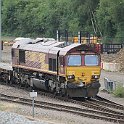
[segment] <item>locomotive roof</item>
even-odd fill
[[[81,44],[78,43],[68,44],[65,45],[65,42],[59,42],[52,38],[38,38],[34,40],[35,39],[26,38],[22,38],[18,40],[15,40],[15,42],[12,47],[12,48],[16,48],[26,50],[36,51],[39,52],[48,53],[57,54],[60,49],[60,53],[58,54],[62,55],[66,55],[67,52],[73,48],[74,48],[81,45]]]

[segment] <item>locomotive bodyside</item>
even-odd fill
[[[86,51],[81,48],[84,47],[80,44],[77,44],[65,45],[64,42],[58,42],[54,40],[45,39],[41,39],[37,41],[36,41],[29,39],[24,39],[18,42],[17,42],[13,45],[12,52],[12,60],[13,74],[17,82],[21,83],[22,84],[29,84],[30,86],[34,86],[38,88],[58,93],[72,97],[90,97],[95,96],[98,92],[100,86],[99,82],[100,74],[100,56],[91,51],[86,50]],[[93,62],[89,63],[88,59]]]

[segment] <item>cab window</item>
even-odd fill
[[[99,63],[99,59],[97,55],[85,55],[85,65],[88,66],[97,66]]]
[[[81,56],[79,55],[68,55],[67,60],[68,60],[67,63],[68,66],[80,66],[81,64]]]

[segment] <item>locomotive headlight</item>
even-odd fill
[[[93,80],[94,79],[98,79],[99,77],[99,75],[92,75]]]
[[[74,79],[76,77],[73,75],[68,75],[67,78],[70,79]]]

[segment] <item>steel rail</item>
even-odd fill
[[[124,123],[124,116],[116,114],[112,114],[98,111],[90,109],[86,109],[88,108],[84,109],[75,107],[68,106],[57,104],[50,103],[46,102],[39,101],[35,101],[35,106],[38,107],[49,109],[60,111],[71,113],[85,117],[87,117],[98,119],[115,122]],[[0,94],[0,99],[6,101],[17,103],[26,105],[30,105],[30,106],[32,105],[31,101],[32,101],[31,99],[27,99],[20,97],[11,96],[4,94]]]

